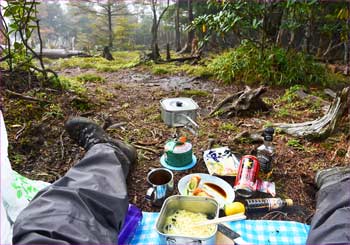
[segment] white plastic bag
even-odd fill
[[[51,184],[41,181],[36,181],[25,178],[12,169],[8,157],[8,140],[2,113],[0,110],[0,147],[1,187],[1,217],[0,215],[1,223],[1,237],[0,244],[12,244],[12,226],[20,212],[27,206],[29,202],[36,194],[40,190]]]

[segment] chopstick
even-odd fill
[[[219,218],[217,218],[210,220],[197,223],[196,223],[192,225],[193,227],[198,226],[208,225],[212,224],[216,224],[224,222],[235,221],[242,220],[246,219],[246,215],[245,217],[244,213],[240,213],[238,214],[232,215]]]

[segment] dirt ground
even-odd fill
[[[127,180],[130,201],[144,211],[159,211],[161,208],[153,207],[145,201],[145,194],[148,187],[146,176],[150,168],[160,167],[160,160],[165,142],[174,134],[174,129],[168,128],[160,118],[160,100],[169,97],[192,97],[200,106],[197,122],[200,126],[199,136],[195,137],[184,130],[193,144],[198,161],[195,167],[186,171],[174,171],[175,187],[182,176],[192,173],[208,173],[202,157],[211,138],[215,140],[215,146],[227,146],[234,152],[241,155],[250,154],[259,146],[246,140],[234,141],[235,136],[244,130],[252,132],[261,129],[269,122],[299,122],[314,119],[323,114],[320,109],[311,110],[297,103],[288,115],[281,116],[278,112],[282,109],[278,100],[284,93],[284,89],[269,87],[264,96],[271,102],[272,110],[266,113],[253,112],[226,119],[206,117],[213,107],[226,96],[245,88],[241,86],[226,86],[215,81],[195,80],[180,74],[176,77],[152,75],[140,67],[112,73],[100,73],[107,81],[103,83],[87,83],[88,93],[84,100],[71,93],[54,90],[35,90],[27,91],[27,95],[34,95],[53,102],[49,104],[15,98],[7,98],[5,102],[5,118],[9,133],[10,145],[10,156],[14,169],[31,178],[53,182],[61,176],[76,162],[83,156],[84,150],[76,145],[69,138],[63,127],[65,120],[70,116],[76,115],[85,116],[95,120],[106,128],[110,125],[118,123],[123,126],[107,130],[111,136],[125,140],[138,146],[138,163],[133,167]],[[272,175],[268,176],[261,175],[262,179],[275,182],[277,197],[293,199],[295,206],[289,210],[251,216],[254,219],[272,219],[291,220],[309,223],[315,208],[315,196],[316,190],[313,184],[313,179],[316,171],[327,167],[347,165],[349,163],[341,152],[348,148],[349,118],[345,116],[342,124],[333,136],[322,142],[313,142],[302,139],[296,143],[291,136],[277,133],[273,141],[276,149]],[[60,72],[66,76],[73,76],[84,73],[95,72],[90,70],[71,69]],[[233,177],[224,179],[233,185]],[[176,188],[173,194],[179,194]]]

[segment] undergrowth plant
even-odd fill
[[[248,84],[263,84],[285,86],[289,86],[297,84],[312,85],[319,85],[326,86],[329,81],[326,68],[314,61],[312,57],[303,53],[272,46],[265,49],[265,56],[261,57],[259,48],[250,42],[245,41],[238,47],[214,58],[209,65],[209,69],[214,75],[218,79],[228,83],[238,82]]]

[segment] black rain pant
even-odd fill
[[[21,213],[18,217],[14,225],[13,240],[13,244],[117,244],[117,237],[124,221],[128,206],[128,200],[126,182],[126,177],[129,171],[130,161],[120,149],[108,144],[96,144],[85,154],[84,158],[69,170],[64,177],[55,182],[50,186],[40,191],[25,209]]]
[[[348,179],[339,183],[328,186],[318,192],[317,200],[316,211],[311,223],[311,226],[307,241],[307,244],[350,244],[350,179]]]

